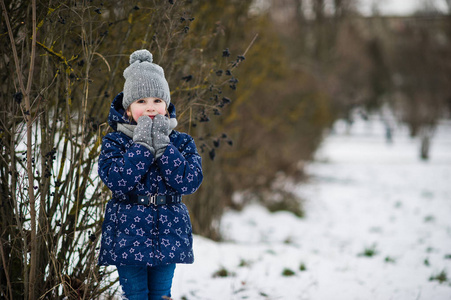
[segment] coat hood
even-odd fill
[[[108,119],[108,123],[114,131],[117,131],[117,123],[136,125],[135,121],[130,122],[129,118],[128,118],[122,105],[123,96],[123,92],[120,92],[113,100],[111,105],[109,114]],[[171,123],[173,123],[175,128],[177,123],[176,118],[176,112],[175,107],[171,102],[168,108],[169,116],[170,114]]]

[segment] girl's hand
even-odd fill
[[[134,131],[133,136],[133,141],[146,147],[151,151],[154,156],[155,154],[155,149],[152,144],[152,124],[153,122],[151,118],[147,116],[141,116],[138,120],[137,125]]]
[[[169,136],[170,131],[169,126],[169,118],[166,117],[160,114],[159,114],[154,117],[153,122],[151,133],[152,136],[153,146],[155,150],[155,157],[158,158],[162,155],[170,141]]]

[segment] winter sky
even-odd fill
[[[431,5],[441,11],[446,11],[446,0],[359,0],[360,9],[365,15],[369,15],[372,11],[372,7],[377,6],[377,7],[381,14],[388,15],[406,15],[410,14],[414,12],[421,7],[427,6]]]

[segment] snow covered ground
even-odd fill
[[[357,120],[348,133],[343,122],[337,122],[334,133],[327,137],[314,162],[306,168],[311,178],[308,183],[293,187],[303,200],[306,216],[300,219],[287,212],[270,213],[262,206],[252,205],[240,212],[228,211],[222,221],[222,231],[227,242],[217,243],[201,237],[195,236],[195,265],[177,265],[173,288],[173,299],[303,299],[322,300],[359,299],[434,300],[451,299],[451,122],[442,123],[433,141],[430,162],[423,162],[418,159],[418,140],[409,139],[405,127],[396,127],[394,134],[394,142],[388,145],[384,139],[384,127],[376,117],[367,122]],[[431,278],[444,278],[442,283]],[[220,273],[227,277],[213,276]]]

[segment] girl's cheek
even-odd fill
[[[143,110],[137,110],[136,113],[137,118],[138,117],[142,115],[143,114]]]

